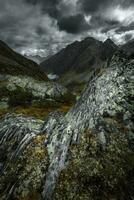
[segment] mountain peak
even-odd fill
[[[117,47],[117,46],[113,41],[113,40],[109,38],[107,39],[103,42],[103,44],[115,46]]]
[[[101,61],[101,57],[103,51],[103,57],[111,56],[116,49],[117,51],[117,47],[114,43],[114,42],[109,39],[103,43],[100,41],[92,37],[88,37],[81,41],[76,41],[69,45],[53,56],[41,63],[41,68],[48,73],[56,74],[58,75],[62,75],[69,71],[74,70],[72,71],[82,72],[91,69],[91,68],[96,66],[96,67],[100,66],[105,59],[102,60],[102,63]],[[107,47],[109,50],[108,55],[107,52]],[[104,55],[107,54],[106,56]]]

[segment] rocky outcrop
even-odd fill
[[[21,115],[15,116],[17,115],[6,115],[6,117],[1,121],[0,126],[0,148],[1,152],[0,161],[0,171],[1,176],[0,191],[4,189],[4,193],[2,192],[0,196],[1,199],[12,199],[12,193],[14,193],[17,198],[21,199],[25,199],[29,197],[33,199],[36,199],[40,197],[39,191],[42,187],[42,178],[45,177],[48,161],[47,150],[44,146],[45,135],[39,135],[43,123],[44,122],[40,120],[36,120],[33,118],[25,118]]]
[[[133,93],[133,84],[132,77],[133,65],[133,61],[128,61],[123,57],[115,55],[110,62],[105,68],[101,69],[99,73],[93,75],[87,86],[85,90],[76,104],[69,113],[68,112],[64,119],[57,125],[53,131],[50,147],[55,141],[55,144],[52,149],[52,155],[53,159],[49,167],[47,176],[46,183],[44,190],[44,198],[49,199],[55,186],[55,183],[60,173],[64,168],[68,154],[68,151],[70,144],[75,144],[79,143],[82,134],[87,130],[91,130],[93,133],[98,135],[100,146],[101,144],[102,149],[105,149],[107,142],[107,130],[105,130],[105,126],[103,124],[104,116],[115,117],[121,116],[122,122],[127,129],[128,127],[128,131],[127,136],[131,135],[133,127],[132,122],[132,109],[131,100]]]
[[[99,196],[99,199],[118,199],[118,195],[121,195],[121,199],[129,197],[130,199],[134,197],[132,186],[134,182],[134,177],[132,176],[134,168],[132,160],[134,160],[134,146],[133,123],[132,117],[133,115],[133,72],[134,61],[127,58],[119,52],[112,57],[104,68],[94,71],[84,91],[74,107],[64,116],[57,112],[50,114],[40,128],[36,130],[34,136],[44,136],[43,140],[44,144],[43,148],[47,148],[47,153],[49,160],[45,173],[40,177],[43,181],[41,187],[32,188],[34,192],[40,189],[41,196],[35,199],[97,199]],[[3,135],[4,128],[1,129],[1,133],[6,139],[2,140],[1,144],[4,145],[6,141],[10,140],[10,134],[7,134],[9,130],[13,126],[9,126],[9,128]],[[13,186],[13,190],[10,190],[10,196],[15,197],[16,193],[15,191],[19,188],[17,184],[15,186],[10,180],[10,184]],[[13,136],[18,135],[19,128]],[[1,190],[4,195],[4,185]],[[131,173],[131,182],[128,178]],[[111,166],[116,168],[113,172]],[[5,173],[2,180],[6,179]],[[20,139],[19,147],[22,142],[22,140]],[[28,135],[31,135],[30,130]]]
[[[0,91],[1,97],[1,107],[7,106],[8,103],[10,107],[11,106],[24,105],[34,104],[39,103],[37,104],[42,104],[48,101],[49,102],[50,101],[54,103],[57,101],[58,102],[70,102],[75,100],[75,96],[69,92],[69,90],[59,84],[55,82],[49,82],[39,81],[30,77],[26,76],[17,76],[5,75],[1,75],[0,89],[2,90]]]

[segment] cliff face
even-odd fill
[[[16,124],[14,130],[11,122],[12,116],[8,116],[0,122],[0,140],[3,151],[9,148],[9,151],[5,153],[7,159],[1,159],[2,183],[0,184],[1,198],[5,198],[8,192],[8,198],[15,197],[19,199],[28,199],[34,193],[37,199],[98,199],[118,199],[119,195],[123,199],[127,197],[134,197],[132,188],[134,183],[133,170],[134,170],[133,159],[134,161],[133,124],[132,116],[133,112],[133,73],[134,61],[130,60],[120,53],[116,53],[103,69],[94,71],[84,91],[74,107],[64,116],[58,112],[53,113],[49,115],[45,122],[41,121],[38,126],[32,128],[32,134],[30,128],[25,131],[20,130],[26,126],[21,120]],[[28,163],[30,158],[24,157],[27,155],[26,150],[32,146],[39,147],[45,152],[41,160],[28,166],[28,171],[24,167],[18,168],[25,165],[20,160],[25,158]],[[34,172],[42,170],[42,160],[43,158],[45,162],[45,169],[37,175],[34,181],[30,182],[30,175],[28,178],[28,173],[32,174],[31,170],[34,165]],[[13,176],[17,179],[9,180],[8,186],[4,184],[9,176]],[[19,167],[15,168],[15,162],[17,162]],[[15,158],[13,163],[11,158]],[[10,167],[12,165],[12,171]]]

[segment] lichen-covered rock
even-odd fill
[[[0,90],[1,98],[4,97],[8,97],[9,99],[9,105],[13,105],[14,106],[19,105],[23,105],[23,104],[27,105],[33,102],[37,101],[37,102],[41,101],[42,103],[49,100],[54,101],[63,102],[67,101],[70,102],[75,100],[75,96],[64,87],[59,84],[55,82],[47,82],[39,81],[27,76],[19,76],[3,75],[3,78],[0,83]]]
[[[134,184],[134,151],[130,148],[128,139],[125,135],[129,134],[129,130],[125,129],[124,123],[123,125],[118,118],[105,118],[104,124],[108,127],[108,143],[103,150],[100,142],[99,135],[94,134],[88,130],[81,138],[80,144],[75,145],[71,145],[69,151],[70,158],[70,162],[67,169],[61,171],[60,177],[56,185],[55,191],[52,199],[57,200],[71,200],[75,199],[80,200],[89,200],[126,199],[130,199],[134,197],[134,190],[133,192]]]
[[[13,115],[8,115],[0,122],[0,148],[2,156],[0,156],[0,161],[1,167],[0,171],[1,175],[0,190],[0,197],[2,200],[14,198],[21,200],[28,199],[33,199],[38,200],[41,196],[40,192],[42,189],[42,184],[45,178],[46,173],[49,160],[47,150],[44,143],[46,136],[45,134],[39,135],[40,131],[42,127],[43,121],[39,120],[35,120],[34,118],[25,118],[19,114],[19,116]]]
[[[85,90],[76,104],[67,114],[54,129],[51,135],[51,143],[54,144],[54,141],[58,141],[53,149],[53,158],[50,164],[47,175],[43,193],[44,199],[51,199],[51,196],[57,181],[58,177],[66,164],[66,160],[68,159],[68,150],[71,143],[76,144],[80,142],[81,135],[88,129],[93,133],[98,135],[100,145],[103,150],[105,149],[108,142],[108,138],[109,132],[105,126],[104,127],[103,118],[106,116],[113,117],[117,116],[122,119],[122,123],[124,124],[124,129],[128,129],[127,136],[133,135],[133,123],[132,119],[133,113],[133,79],[134,61],[126,58],[119,53],[113,56],[113,57],[104,68],[94,74],[91,78]],[[114,129],[114,125],[110,128]]]
[[[7,109],[9,107],[8,102],[8,98],[2,98],[0,101],[0,108],[3,109]]]
[[[127,59],[124,55],[117,53],[113,57],[103,69],[98,70],[93,73],[84,91],[74,107],[64,116],[56,112],[49,115],[45,122],[41,122],[38,127],[32,129],[28,128],[26,132],[22,131],[20,126],[14,131],[14,124],[9,124],[10,131],[5,128],[6,120],[2,125],[0,134],[2,143],[6,145],[10,150],[10,154],[6,153],[6,158],[3,158],[9,163],[9,154],[12,159],[20,159],[25,150],[30,151],[30,143],[32,146],[32,141],[38,137],[42,137],[41,149],[47,150],[48,159],[49,161],[47,169],[43,174],[37,168],[37,163],[35,164],[35,168],[38,172],[34,182],[31,181],[32,185],[31,190],[27,186],[26,195],[32,190],[36,197],[31,197],[31,199],[38,199],[39,198],[44,200],[57,199],[80,199],[84,200],[89,199],[103,200],[110,199],[133,199],[134,197],[133,191],[134,181],[134,160],[133,107],[134,84],[133,80],[134,60]],[[9,194],[12,195],[18,194],[18,199],[24,199],[21,191],[25,190],[27,183],[21,179],[22,187],[19,191],[20,186],[18,183],[14,184],[10,181]],[[24,171],[20,170],[15,177],[23,177],[27,170],[24,165],[20,162],[20,167],[24,167]],[[17,139],[17,146],[14,152],[11,142],[14,135]],[[34,174],[30,172],[31,178],[27,180],[33,180]],[[41,185],[39,179],[43,181]],[[4,190],[2,195],[6,195]],[[37,151],[41,151],[37,147]],[[8,170],[7,166],[4,170]],[[19,132],[24,132],[24,135]],[[19,153],[16,154],[16,149]],[[33,152],[36,152],[35,148]],[[31,163],[29,167],[31,168]],[[3,186],[4,181],[2,181]]]

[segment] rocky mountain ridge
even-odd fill
[[[46,60],[40,64],[42,70],[46,72],[47,74],[51,73],[52,74],[57,74],[59,77],[59,82],[70,89],[76,85],[77,86],[81,85],[87,83],[89,78],[90,74],[94,69],[103,67],[103,65],[105,65],[106,60],[112,56],[114,52],[118,50],[118,48],[114,43],[112,40],[108,39],[104,42],[99,41],[91,37],[88,37],[81,41],[77,41],[69,45],[53,56]]]

